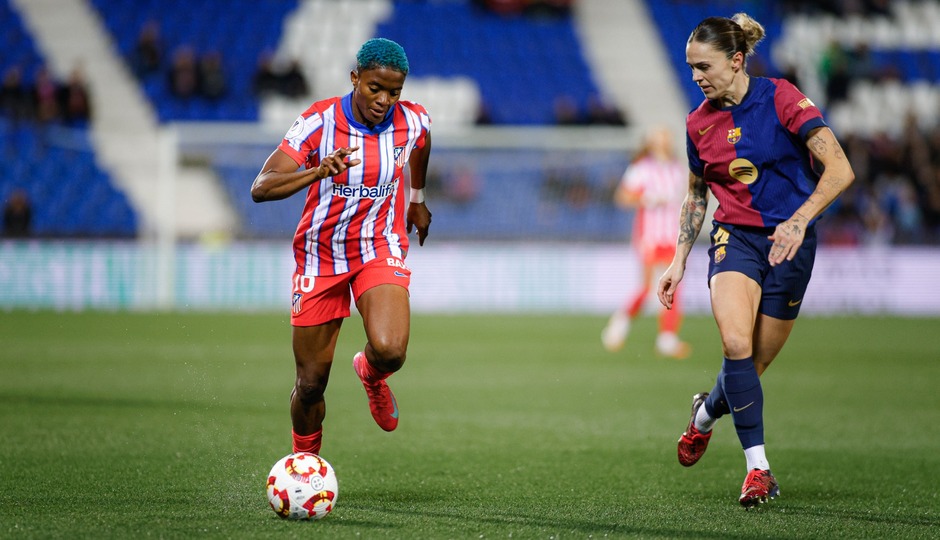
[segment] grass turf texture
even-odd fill
[[[0,538],[200,537],[249,538],[603,538],[936,538],[940,517],[940,442],[936,430],[940,417],[938,319],[868,318],[801,318],[787,347],[763,379],[769,456],[783,495],[758,511],[745,512],[737,503],[745,465],[730,419],[720,420],[707,455],[690,470],[677,465],[674,443],[687,423],[691,394],[711,388],[721,357],[713,321],[706,317],[687,319],[683,334],[694,346],[693,356],[684,362],[653,356],[654,319],[638,319],[626,348],[616,355],[605,352],[598,341],[604,318],[583,316],[415,316],[406,368],[390,380],[402,411],[400,429],[389,435],[375,426],[349,360],[365,341],[358,317],[345,323],[329,388],[323,456],[335,466],[341,487],[335,512],[318,523],[279,520],[267,505],[263,484],[270,466],[289,451],[288,396],[293,377],[287,317],[279,315],[72,313],[0,312]]]

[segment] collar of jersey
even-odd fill
[[[722,106],[720,100],[710,100],[710,102],[715,109],[724,111],[733,110],[741,106],[748,101],[749,97],[756,91],[756,86],[763,83],[758,83],[759,79],[762,82],[764,78],[760,77],[751,76],[747,91],[739,104],[724,107]]]
[[[349,124],[353,127],[362,132],[369,134],[375,134],[383,131],[391,125],[392,121],[394,108],[390,109],[384,120],[380,123],[371,128],[355,120],[355,117],[352,110],[352,92],[343,97],[341,101],[344,114]]]

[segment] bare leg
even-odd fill
[[[364,351],[368,363],[377,371],[388,374],[398,371],[405,361],[410,332],[410,308],[408,291],[399,285],[384,284],[369,289],[360,295],[356,306],[362,315],[367,341]]]
[[[761,296],[760,286],[753,280],[743,274],[736,272],[722,272],[711,278],[711,301],[714,316],[719,328],[724,356],[732,361],[753,356],[753,341],[756,323],[757,311]]]
[[[754,332],[754,360],[758,375],[762,374],[776,357],[786,342],[795,324],[795,320],[783,320],[759,314]]]
[[[337,339],[343,319],[336,319],[321,325],[308,327],[293,327],[292,339],[296,369],[296,380],[294,390],[291,396],[291,418],[294,432],[299,435],[310,435],[320,430],[325,416],[325,405],[324,394],[328,381]]]

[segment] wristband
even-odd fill
[[[411,188],[410,197],[410,203],[425,203],[425,188]]]

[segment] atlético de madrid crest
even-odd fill
[[[736,144],[741,138],[741,127],[736,127],[728,130],[727,140],[731,144]]]
[[[405,163],[405,158],[406,160],[404,149],[405,151],[405,146],[397,146],[393,148],[393,153],[395,161],[397,167],[404,167]]]

